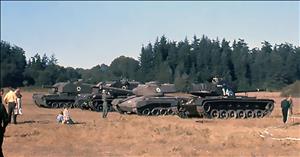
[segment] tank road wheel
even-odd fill
[[[142,115],[148,116],[151,115],[151,112],[149,108],[147,108],[142,111]]]
[[[222,119],[227,119],[228,118],[228,114],[226,110],[220,110],[219,113],[220,115],[218,116]]]
[[[73,106],[73,108],[80,108],[80,107],[79,103],[75,103],[71,106]]]
[[[264,116],[266,116],[270,114],[273,110],[274,108],[274,104],[272,103],[268,103],[265,108],[265,111]]]
[[[219,117],[220,113],[217,109],[213,109],[212,111],[211,109],[210,116],[211,118],[215,119]]]
[[[209,104],[205,104],[203,107],[205,112],[207,113],[211,110],[211,106]]]
[[[93,111],[100,112],[102,108],[101,109],[101,105],[97,102],[95,101],[91,103],[89,103],[89,106]]]
[[[234,110],[230,110],[226,113],[228,113],[228,118],[237,118],[237,112]]]
[[[170,107],[167,111],[167,115],[173,115],[174,113]]]
[[[99,104],[95,101],[91,102],[92,103],[88,102],[88,104],[89,108],[93,111],[95,111],[99,112],[98,109],[99,111],[98,105]]]
[[[100,105],[98,107],[99,112],[103,111],[103,107],[104,106]]]
[[[59,106],[60,105],[56,102],[53,102],[52,105],[53,108],[58,108]]]
[[[73,102],[69,102],[68,104],[69,108],[74,108],[74,103]]]
[[[179,111],[178,114],[179,117],[182,118],[188,118],[188,116],[186,112],[184,111]]]
[[[61,102],[60,104],[59,102],[59,108],[63,108],[66,107],[65,103]]]
[[[47,107],[51,107],[50,108],[52,107],[52,102],[50,101],[47,102]]]
[[[243,119],[247,116],[246,115],[244,110],[237,110],[237,118]]]
[[[97,108],[95,107],[98,107],[93,104],[92,104],[87,107],[87,108],[92,111],[97,111]]]
[[[258,110],[254,110],[255,117],[258,118],[262,118],[264,116],[263,111],[264,110],[256,109]]]
[[[254,114],[255,115],[253,111],[251,110],[247,110],[245,111],[246,113],[246,118],[254,118]]]
[[[73,103],[72,102],[68,102],[66,105],[68,106],[66,107],[73,108]]]
[[[101,105],[97,104],[95,107],[95,111],[97,112],[101,112],[102,108],[101,109]]]
[[[152,115],[156,116],[160,115],[160,110],[156,108],[154,108],[154,110],[153,108],[151,112],[152,114]]]
[[[87,105],[86,102],[82,102],[84,103],[78,104],[78,108],[81,108],[79,109],[84,110],[86,105]]]
[[[160,108],[160,114],[165,116],[166,114],[167,116],[168,111],[167,113],[167,109],[162,108],[161,110]]]
[[[176,114],[181,118],[188,118],[188,114],[186,110],[182,105],[181,108],[180,106],[177,110],[177,113]],[[173,113],[175,114],[174,111]]]

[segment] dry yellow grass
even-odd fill
[[[153,117],[146,117],[134,115],[121,115],[117,113],[109,113],[108,118],[104,119],[100,118],[100,113],[73,109],[70,111],[73,119],[80,124],[72,125],[67,125],[57,124],[55,120],[56,114],[61,110],[57,109],[48,109],[35,107],[31,98],[32,93],[24,92],[24,115],[18,117],[19,125],[9,125],[6,132],[3,149],[6,157],[70,157],[85,156],[83,157],[100,156],[290,156],[300,156],[300,141],[277,141],[270,138],[263,138],[259,136],[262,131],[267,128],[273,126],[283,126],[277,129],[270,130],[274,136],[283,137],[287,136],[300,138],[300,127],[299,123],[283,125],[281,121],[280,104],[280,93],[249,93],[248,96],[256,96],[266,98],[273,98],[276,102],[275,109],[271,116],[263,119],[241,120],[220,120],[194,119],[181,119],[177,116]],[[300,98],[294,99],[295,107],[295,112],[300,116]]]

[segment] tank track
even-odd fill
[[[232,118],[235,119],[256,118],[262,118],[266,116],[270,115],[274,107],[274,101],[265,99],[267,100],[254,100],[250,101],[244,100],[246,101],[236,100],[213,100],[205,101],[202,106],[197,106],[197,110],[200,115],[203,115],[203,117],[215,119],[228,119]]]
[[[93,101],[92,104],[88,104],[88,108],[92,111],[101,112],[103,111],[102,101]],[[111,102],[108,102],[108,111],[111,112],[115,110],[112,108]]]
[[[78,107],[74,104],[74,101],[65,101],[51,100],[47,100],[46,103],[48,108],[61,108],[65,107],[76,108]]]
[[[137,112],[138,115],[149,116],[158,116],[175,115],[176,113],[176,107],[171,107],[171,105],[169,104],[154,104],[144,106],[143,107],[138,109]]]

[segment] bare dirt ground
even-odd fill
[[[263,119],[227,120],[187,119],[181,119],[176,116],[154,117],[144,117],[133,115],[121,115],[117,113],[109,113],[108,118],[104,119],[100,118],[100,113],[75,109],[70,110],[72,118],[80,124],[72,125],[57,124],[55,120],[56,116],[60,110],[40,108],[34,105],[31,97],[33,93],[23,92],[23,115],[18,117],[19,124],[15,125],[9,125],[5,134],[3,149],[5,157],[70,157],[85,156],[83,157],[102,156],[211,156],[296,156],[300,157],[300,141],[292,140],[276,140],[271,137],[282,138],[290,137],[300,139],[300,119],[295,119],[294,123],[290,118],[288,125],[282,125],[280,104],[281,98],[278,93],[251,93],[247,96],[257,96],[261,98],[270,98],[276,101],[275,108],[271,116]],[[300,98],[294,98],[294,111],[299,118],[300,116]],[[266,128],[270,134],[264,137],[259,136],[265,131]]]

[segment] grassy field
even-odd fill
[[[167,116],[151,117],[132,115],[124,115],[114,112],[109,114],[107,119],[102,119],[100,112],[92,112],[87,110],[73,109],[70,110],[71,116],[77,124],[73,125],[64,125],[56,123],[55,117],[62,109],[54,109],[40,108],[35,105],[32,100],[32,92],[23,91],[23,115],[18,117],[19,124],[15,125],[9,125],[6,130],[3,148],[4,155],[8,157],[63,157],[120,156],[149,156],[153,157],[178,156],[276,156],[300,157],[300,141],[284,140],[273,140],[272,137],[281,138],[291,137],[296,138],[300,138],[300,123],[299,119],[291,120],[286,125],[282,124],[280,104],[281,98],[279,92],[275,93],[266,92],[258,93],[249,93],[248,96],[256,96],[260,98],[267,98],[274,99],[276,103],[271,116],[260,119],[249,119],[215,120],[194,118],[190,119],[182,119],[177,116]],[[300,116],[300,98],[295,98],[295,116]],[[260,136],[267,130],[271,135]]]

